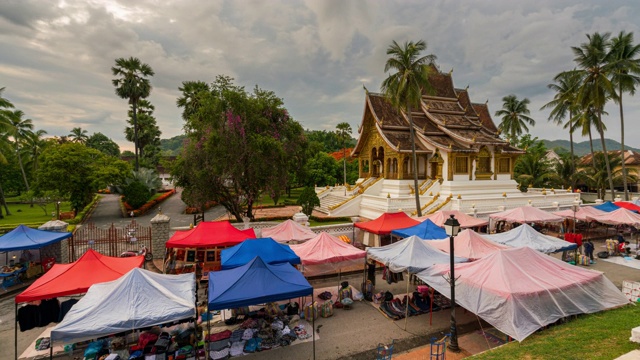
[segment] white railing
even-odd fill
[[[565,192],[555,194],[539,195],[528,193],[526,197],[501,197],[477,199],[452,199],[452,209],[458,210],[467,213],[476,213],[480,217],[485,217],[489,214],[519,207],[529,205],[548,211],[556,211],[570,208],[574,204],[576,200],[580,200],[579,194]]]

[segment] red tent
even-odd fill
[[[616,205],[620,207],[640,213],[640,206],[634,204],[630,202],[622,201],[617,201],[619,202],[614,202],[614,205]]]
[[[411,227],[420,224],[420,222],[411,218],[403,212],[399,212],[395,213],[385,213],[376,219],[367,222],[355,223],[354,225],[366,232],[363,241],[364,245],[376,246],[380,246],[380,242],[379,235],[390,235],[391,231]],[[378,236],[371,236],[372,233]]]
[[[240,230],[231,225],[228,221],[215,221],[213,222],[201,222],[193,229],[186,231],[177,231],[167,242],[165,246],[168,248],[203,248],[224,247],[236,245],[249,238],[255,238],[255,234],[252,228],[245,230]]]
[[[115,280],[135,267],[141,267],[144,261],[144,256],[127,257],[123,258],[105,256],[90,248],[86,253],[75,262],[68,264],[56,264],[47,272],[33,283],[23,292],[15,297],[16,304],[25,302],[84,293],[94,284]]]

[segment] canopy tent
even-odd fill
[[[414,226],[406,228],[394,230],[391,233],[392,235],[404,238],[411,236],[416,236],[424,240],[443,239],[448,237],[444,229],[433,223],[430,219],[427,219],[422,222]]]
[[[551,222],[563,222],[563,217],[551,213],[532,206],[523,206],[520,207],[492,214],[489,215],[490,219],[500,221],[504,221],[514,223],[520,223]]]
[[[266,263],[271,264],[289,263],[293,265],[300,264],[302,260],[291,249],[288,245],[279,243],[270,238],[259,238],[257,239],[248,239],[237,245],[230,248],[225,249],[221,251],[221,266],[223,270],[238,267],[246,264],[253,260],[256,256],[260,256]]]
[[[577,248],[577,244],[568,242],[551,236],[540,233],[527,224],[523,224],[507,232],[489,235],[483,235],[484,238],[497,243],[513,247],[522,247],[526,246],[543,253],[552,253],[562,251],[572,250]]]
[[[313,294],[313,288],[299,271],[289,264],[285,263],[271,265],[262,260],[260,256],[256,256],[246,264],[236,268],[209,273],[208,298],[209,311],[235,308],[300,297]]]
[[[511,247],[493,242],[485,238],[471,229],[467,229],[460,232],[454,239],[454,251],[456,256],[458,256],[475,260],[482,258],[497,251],[510,248]],[[434,240],[427,243],[431,246],[444,252],[449,253],[450,249],[450,243],[449,238],[445,240]]]
[[[166,243],[166,248],[207,248],[233,246],[249,238],[255,238],[254,229],[240,230],[231,225],[228,221],[215,221],[213,222],[201,222],[193,229],[185,231],[177,231]]]
[[[615,205],[619,207],[624,208],[633,212],[638,213],[640,212],[640,206],[637,205],[631,202],[621,201],[617,201],[619,202],[614,202],[614,206]]]
[[[620,207],[616,205],[609,201],[605,201],[607,202],[601,203],[603,204],[592,206],[597,209],[606,212],[610,212],[619,209]]]
[[[0,252],[18,251],[21,250],[38,249],[43,247],[63,240],[72,236],[72,233],[68,232],[56,232],[32,229],[24,225],[19,225],[19,226],[2,236],[0,236]]]
[[[552,257],[541,254],[527,247],[497,251],[477,261],[455,265],[456,283],[456,303],[479,316],[499,330],[520,342],[540,328],[567,316],[586,313],[593,313],[629,303],[618,288],[600,272],[572,266]],[[447,297],[450,291],[450,285],[443,276],[449,271],[449,265],[438,265],[417,274],[419,278]]]
[[[397,242],[383,247],[371,247],[366,250],[368,258],[371,258],[388,266],[390,271],[395,272],[404,272],[415,273],[428,268],[436,264],[448,264],[450,261],[450,256],[435,248],[429,246],[430,241],[426,241],[416,236],[411,236]],[[468,259],[456,256],[453,260],[457,263],[469,261]]]
[[[170,322],[196,317],[195,298],[195,274],[191,273],[176,275],[164,275],[138,268],[134,268],[125,275],[114,281],[92,285],[85,296],[76,303],[61,322],[51,331],[51,340],[55,343],[73,343],[97,338],[130,330],[159,325]]]
[[[411,218],[403,212],[399,212],[395,213],[385,213],[373,220],[364,222],[355,223],[354,226],[365,231],[363,240],[363,244],[369,246],[380,246],[380,235],[389,235],[392,230],[400,229],[410,227],[419,224],[419,221]]]
[[[554,212],[555,215],[561,216],[564,218],[568,218],[573,219],[575,214],[575,219],[584,222],[593,221],[588,219],[588,216],[596,216],[606,214],[606,212],[599,210],[592,206],[583,206],[578,209],[575,213],[571,209]]]
[[[305,241],[314,238],[317,234],[310,229],[290,219],[289,219],[271,228],[266,228],[262,230],[262,237],[269,237],[279,242],[298,241]]]
[[[105,256],[92,249],[88,249],[77,261],[69,264],[56,264],[47,272],[30,285],[25,291],[15,297],[15,302],[19,303],[72,295],[86,293],[92,284],[116,280],[134,268],[140,268],[144,262],[144,256],[127,257],[123,258]]]
[[[435,213],[416,218],[416,220],[423,221],[428,219],[438,226],[443,227],[446,220],[452,215],[457,219],[460,224],[460,228],[469,228],[480,227],[488,225],[488,221],[476,218],[468,215],[464,213],[457,210],[449,210],[445,211],[439,211]]]
[[[640,228],[640,215],[630,210],[623,208],[618,209],[610,212],[606,212],[600,215],[596,215],[588,216],[588,220],[597,221],[604,224],[613,225],[625,225],[632,226],[636,228]]]
[[[366,252],[346,243],[339,239],[325,232],[322,232],[312,239],[302,244],[290,246],[291,250],[300,257],[303,268],[303,273],[308,276],[312,276],[330,273],[345,267],[357,265],[364,265]]]

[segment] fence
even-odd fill
[[[113,223],[108,229],[98,228],[92,223],[88,224],[76,229],[73,235],[68,241],[69,261],[71,262],[75,261],[90,248],[97,251],[103,255],[116,257],[121,255],[124,251],[138,251],[142,246],[146,246],[149,252],[153,252],[152,245],[152,237],[151,227],[144,227],[132,220],[130,224],[123,228],[116,228]]]

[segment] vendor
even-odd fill
[[[168,253],[167,260],[166,260],[164,265],[165,273],[167,274],[171,274],[175,272],[176,264],[175,253],[173,249],[170,249]]]

